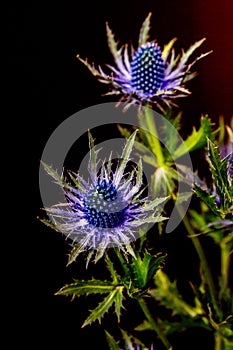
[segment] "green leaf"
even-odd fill
[[[75,174],[70,171],[69,172],[69,176],[70,178],[73,182],[76,188],[81,189],[79,190],[84,191],[85,189],[86,188],[82,185],[86,184],[85,180],[83,180],[81,176],[79,174]]]
[[[139,47],[145,44],[146,44],[147,41],[149,37],[148,32],[149,34],[150,26],[150,18],[152,14],[153,13],[149,13],[147,17],[143,23],[141,28],[140,31],[138,45]]]
[[[108,295],[95,309],[91,311],[91,313],[87,319],[85,321],[82,326],[83,327],[84,327],[90,324],[94,321],[99,320],[97,321],[101,322],[101,319],[108,310],[115,304],[115,311],[119,322],[120,316],[120,310],[122,306],[123,294],[123,286],[116,286]]]
[[[189,58],[197,48],[201,46],[202,44],[206,39],[207,38],[204,38],[196,42],[192,45],[189,48],[186,52],[184,52],[180,61],[181,66],[182,65],[185,65]],[[207,53],[203,55],[200,56],[202,57],[210,53],[209,51],[208,53]],[[195,61],[196,63],[196,60]]]
[[[112,53],[113,57],[117,59],[121,58],[121,56],[118,51],[117,42],[115,40],[114,35],[112,31],[108,25],[108,23],[106,23],[106,27],[108,43],[109,48],[111,53]]]
[[[204,313],[200,305],[197,302],[195,307],[194,307],[185,302],[177,289],[176,282],[171,282],[166,274],[162,270],[158,270],[154,278],[155,284],[156,284],[156,288],[149,291],[149,294],[157,300],[163,305],[173,311],[173,314],[187,315],[193,318]]]
[[[170,54],[175,42],[177,39],[178,38],[174,38],[172,39],[171,39],[169,43],[164,46],[162,53],[162,57],[164,61],[168,61],[167,60]]]
[[[77,244],[75,244],[69,254],[69,258],[68,261],[67,266],[74,262],[80,253],[84,251],[84,245],[83,245],[79,243]]]
[[[136,331],[140,331],[153,330],[153,328],[149,321],[145,320],[143,322],[136,327],[135,328]]]
[[[139,255],[138,255],[136,259],[132,262],[132,267],[134,271],[135,275],[136,286],[139,288],[145,288],[156,273],[160,268],[165,258],[165,256],[160,256],[160,257],[152,255],[146,252],[145,252],[142,259]]]
[[[106,337],[109,347],[110,350],[120,350],[120,347],[119,347],[117,342],[115,340],[112,335],[105,330]]]
[[[71,284],[67,285],[66,285],[59,290],[56,294],[57,295],[61,295],[72,296],[72,300],[74,297],[78,297],[82,295],[97,294],[102,294],[111,292],[115,287],[114,286],[111,282],[92,279],[93,280],[81,281],[77,281]]]
[[[126,72],[127,74],[127,71],[123,62],[122,55],[122,51],[123,47],[122,46],[119,50],[118,47],[118,45],[114,38],[114,35],[112,31],[108,25],[108,23],[106,23],[106,27],[108,44],[110,51],[112,54],[115,62],[120,72]],[[125,49],[125,54],[127,57],[127,52]]]
[[[219,216],[220,214],[220,213],[217,207],[216,202],[216,196],[210,194],[204,190],[200,187],[195,184],[194,187],[194,191],[199,198],[208,206],[215,215]]]
[[[143,288],[145,287],[147,282],[147,278],[149,267],[150,261],[152,257],[152,256],[146,253],[145,253],[142,259],[138,255],[137,257],[132,263],[132,267],[134,271],[135,275],[135,283],[138,288]]]
[[[63,185],[66,184],[64,180],[63,174],[60,176],[52,167],[45,163],[46,162],[41,161],[41,163],[45,170],[48,174],[49,175],[56,181],[54,182],[61,186],[65,186]]]
[[[39,220],[47,226],[58,232],[60,232],[56,225],[52,222],[49,220],[38,218]]]
[[[94,76],[100,77],[101,78],[102,76],[99,71],[95,68],[93,64],[92,65],[88,63],[87,59],[85,60],[83,59],[78,55],[75,57],[86,66],[93,75]]]
[[[116,285],[117,284],[119,283],[120,278],[118,274],[114,268],[114,264],[112,262],[109,258],[106,252],[105,255],[105,260],[107,264],[107,266],[112,278],[112,283]]]
[[[211,141],[212,140],[207,139],[208,151],[208,157],[214,183],[216,187],[216,191],[219,197],[220,201],[220,205],[221,209],[226,210],[231,206],[233,205],[233,199],[231,193],[232,188],[230,188],[230,182],[228,179],[228,164],[229,156],[223,159],[221,159],[219,149],[220,148]]]
[[[158,256],[152,256],[151,260],[150,260],[148,272],[147,277],[147,285],[153,277],[154,277],[157,272],[162,266],[166,257],[166,255],[162,255]]]
[[[195,127],[194,127],[191,135],[176,149],[174,153],[173,158],[176,159],[187,153],[201,148],[205,146],[206,144],[206,137],[211,137],[211,128],[212,124],[210,119],[206,116],[201,118],[201,125],[199,129],[197,131]]]

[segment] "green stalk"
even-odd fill
[[[224,349],[223,345],[224,347],[223,341],[220,335],[218,334],[219,333],[215,334],[215,345],[214,350],[224,350]]]
[[[167,350],[172,350],[172,346],[171,345],[167,339],[165,335],[162,331],[160,327],[155,321],[155,320],[151,315],[147,306],[143,299],[142,298],[137,300],[144,314],[153,330],[154,330],[159,337],[162,342]]]
[[[230,253],[231,247],[228,241],[228,237],[227,236],[225,240],[224,238],[220,244],[221,260],[221,270],[222,282],[223,284],[222,289],[225,290],[228,288],[228,282],[230,266]]]
[[[222,316],[217,303],[216,296],[216,292],[211,272],[204,252],[199,240],[195,235],[195,233],[186,216],[183,215],[182,209],[180,206],[176,206],[180,214],[183,218],[183,222],[188,234],[192,241],[200,260],[203,271],[205,277],[209,292],[212,305],[219,320],[221,320],[221,316]]]
[[[154,117],[153,113],[149,107],[148,107],[144,109],[144,113],[138,115],[139,122],[143,129],[145,127],[148,131],[146,135],[152,151],[156,157],[158,162],[159,167],[164,167],[165,163],[163,152],[160,141],[158,137],[157,129],[155,124]]]

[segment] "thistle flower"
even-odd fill
[[[130,244],[134,240],[139,236],[139,229],[145,224],[158,222],[167,219],[160,215],[161,210],[159,205],[164,202],[168,198],[157,198],[150,201],[148,196],[142,196],[143,179],[142,164],[140,160],[135,170],[128,174],[124,174],[130,158],[136,133],[136,130],[129,138],[124,148],[118,164],[114,171],[111,166],[112,160],[110,155],[108,162],[103,163],[99,171],[97,168],[99,163],[97,159],[98,150],[94,150],[94,142],[89,132],[90,157],[88,167],[90,178],[86,181],[79,174],[69,173],[74,185],[72,185],[62,178],[47,165],[44,165],[47,171],[63,189],[67,203],[58,204],[46,209],[52,221],[50,222],[43,221],[50,226],[52,225],[54,229],[63,233],[72,240],[74,246],[70,256],[69,263],[75,260],[80,253],[86,250],[90,251],[87,261],[87,264],[92,256],[95,252],[95,262],[101,258],[108,247],[114,246],[121,250],[126,254],[129,253],[134,256],[134,252]]]
[[[155,104],[163,111],[163,104],[170,106],[175,105],[174,100],[178,98],[187,96],[191,93],[185,86],[186,81],[192,79],[196,74],[189,71],[195,62],[209,54],[210,52],[201,55],[192,62],[188,63],[189,58],[198,47],[204,42],[205,38],[195,43],[185,52],[183,51],[181,56],[175,57],[175,52],[173,46],[177,38],[172,39],[162,50],[159,46],[156,41],[148,41],[148,34],[150,27],[150,21],[151,13],[149,13],[141,28],[139,37],[138,46],[136,50],[132,47],[129,51],[127,44],[119,49],[112,32],[107,23],[107,32],[107,36],[109,48],[113,56],[116,66],[107,65],[111,72],[108,74],[104,72],[100,66],[96,69],[94,65],[89,64],[87,60],[82,60],[78,54],[77,58],[86,65],[93,75],[97,77],[100,82],[111,85],[111,91],[106,94],[118,95],[122,95],[120,102],[126,102],[125,110],[134,103],[140,106],[147,104]]]

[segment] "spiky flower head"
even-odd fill
[[[203,42],[205,38],[196,42],[185,53],[183,50],[182,55],[175,56],[174,45],[176,38],[172,39],[162,50],[156,41],[148,41],[148,34],[150,27],[150,21],[151,13],[149,13],[141,28],[139,37],[138,46],[136,50],[131,46],[129,51],[127,44],[119,49],[112,32],[107,23],[107,36],[109,48],[113,56],[116,66],[107,65],[110,70],[109,74],[105,73],[100,66],[96,69],[94,65],[90,65],[87,60],[82,60],[78,54],[78,59],[86,65],[93,75],[97,77],[100,82],[111,85],[111,91],[106,94],[118,95],[122,95],[120,101],[126,102],[126,108],[133,104],[137,104],[140,106],[147,104],[154,104],[162,110],[164,105],[175,105],[175,99],[189,95],[190,91],[185,86],[186,81],[191,80],[196,74],[191,72],[191,68],[195,62],[211,52],[202,54],[192,62],[188,63],[190,57],[193,53]]]
[[[72,184],[62,177],[62,178],[47,165],[44,165],[48,173],[52,176],[61,187],[68,202],[59,204],[46,209],[51,221],[46,223],[64,234],[73,241],[73,248],[70,255],[69,263],[75,260],[80,253],[87,250],[90,251],[87,261],[95,254],[95,261],[101,258],[108,247],[114,246],[122,251],[126,254],[129,253],[134,256],[134,252],[131,246],[131,242],[140,236],[139,230],[150,223],[155,223],[167,219],[161,216],[161,208],[160,204],[164,203],[167,198],[158,198],[151,200],[146,195],[142,195],[143,189],[143,174],[141,161],[139,161],[136,167],[130,172],[126,173],[127,165],[130,160],[130,156],[132,151],[136,133],[136,130],[128,139],[115,169],[111,166],[112,162],[111,155],[107,162],[103,163],[99,170],[97,165],[101,162],[97,158],[98,150],[95,151],[94,142],[89,132],[90,157],[88,167],[90,177],[86,180],[78,174],[70,173]]]

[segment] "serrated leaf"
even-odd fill
[[[75,57],[86,66],[93,75],[94,76],[100,77],[101,78],[102,76],[98,70],[94,67],[94,65],[89,64],[86,58],[86,60],[83,59],[78,55]]]
[[[63,174],[61,175],[57,174],[59,173],[53,169],[52,166],[49,165],[42,161],[41,162],[41,163],[45,170],[48,174],[49,175],[55,180],[55,183],[60,184],[58,185],[63,186],[65,184],[63,176]]]
[[[157,300],[163,305],[168,308],[172,310],[174,314],[189,315],[187,316],[193,317],[204,314],[200,306],[196,305],[196,307],[194,307],[185,302],[177,289],[176,282],[171,282],[166,274],[162,270],[158,270],[154,278],[155,283],[157,288],[149,290],[149,294]]]
[[[93,280],[81,281],[77,281],[71,284],[67,285],[66,285],[59,290],[56,294],[57,295],[61,295],[72,296],[72,300],[74,297],[78,297],[82,295],[99,294],[105,294],[110,292],[115,288],[113,284],[111,282],[107,281],[98,280],[92,279]]]
[[[55,224],[49,220],[45,219],[43,219],[39,218],[39,220],[47,226],[58,232],[60,232]]]
[[[152,13],[149,13],[147,17],[144,21],[140,30],[138,45],[139,47],[147,43],[147,42],[149,35],[148,35],[150,28],[150,20]]]
[[[90,324],[94,321],[99,320],[97,321],[101,322],[101,319],[104,315],[113,305],[115,302],[115,311],[119,322],[120,316],[120,310],[122,306],[123,292],[123,286],[118,286],[113,289],[103,301],[93,310],[92,310],[90,315],[85,321],[82,326],[83,327],[84,327]]]
[[[83,244],[77,243],[79,244],[75,244],[69,254],[69,258],[68,261],[67,266],[74,262],[80,253],[84,251],[84,248],[85,244],[81,245]]]
[[[164,262],[164,261],[166,257],[165,255],[161,256],[152,256],[154,257],[150,260],[149,267],[147,277],[147,283],[154,277],[157,272],[161,267]]]
[[[132,267],[134,271],[135,275],[135,283],[138,288],[144,288],[147,282],[147,277],[149,268],[149,264],[152,257],[150,254],[145,253],[142,259],[141,258],[139,255],[132,263]]]
[[[120,349],[117,342],[115,340],[112,335],[105,330],[106,337],[108,344],[110,350],[120,350]]]
[[[162,54],[162,57],[165,62],[167,61],[168,57],[169,56],[172,49],[176,40],[178,39],[176,38],[172,38],[174,39],[171,39],[169,43],[164,46]]]
[[[223,159],[221,159],[219,149],[220,148],[211,141],[212,140],[207,139],[208,151],[208,158],[210,165],[215,186],[216,186],[216,191],[219,197],[220,201],[220,205],[223,210],[228,209],[233,203],[233,199],[231,195],[230,183],[228,180],[228,162],[230,155],[226,157]]]
[[[114,265],[110,259],[109,258],[106,252],[105,256],[105,260],[107,264],[107,266],[112,278],[112,283],[114,284],[118,284],[119,282],[120,277],[119,276],[114,267]]]
[[[194,187],[194,191],[199,198],[210,208],[215,215],[219,216],[220,214],[220,213],[217,207],[216,202],[216,197],[213,195],[212,195],[205,191],[201,188],[195,184]]]
[[[173,158],[176,159],[187,153],[201,148],[205,146],[206,144],[206,139],[207,137],[211,137],[211,128],[212,124],[210,119],[206,116],[201,118],[201,124],[199,129],[197,131],[195,127],[193,127],[193,129],[192,134],[176,149],[173,155]]]
[[[187,51],[185,52],[184,53],[180,61],[180,64],[185,65],[189,58],[196,49],[202,45],[202,43],[207,39],[205,38],[204,38],[200,40],[191,45]],[[203,55],[202,56],[209,54],[211,52],[209,52]]]
[[[136,331],[140,331],[153,330],[153,328],[149,321],[145,320],[143,322],[136,327],[135,328]]]
[[[112,54],[115,62],[117,66],[121,73],[129,74],[128,73],[128,71],[126,69],[122,59],[122,51],[123,47],[122,47],[119,49],[118,50],[118,45],[114,38],[114,35],[112,31],[108,25],[108,23],[106,23],[107,38],[108,44],[110,51]],[[125,56],[127,53],[127,51],[125,51]]]
[[[136,286],[139,288],[145,288],[158,270],[161,266],[161,265],[165,258],[165,256],[162,257],[154,256],[146,252],[145,252],[142,259],[139,255],[138,255],[136,259],[132,262],[132,267],[134,271],[135,275]]]

